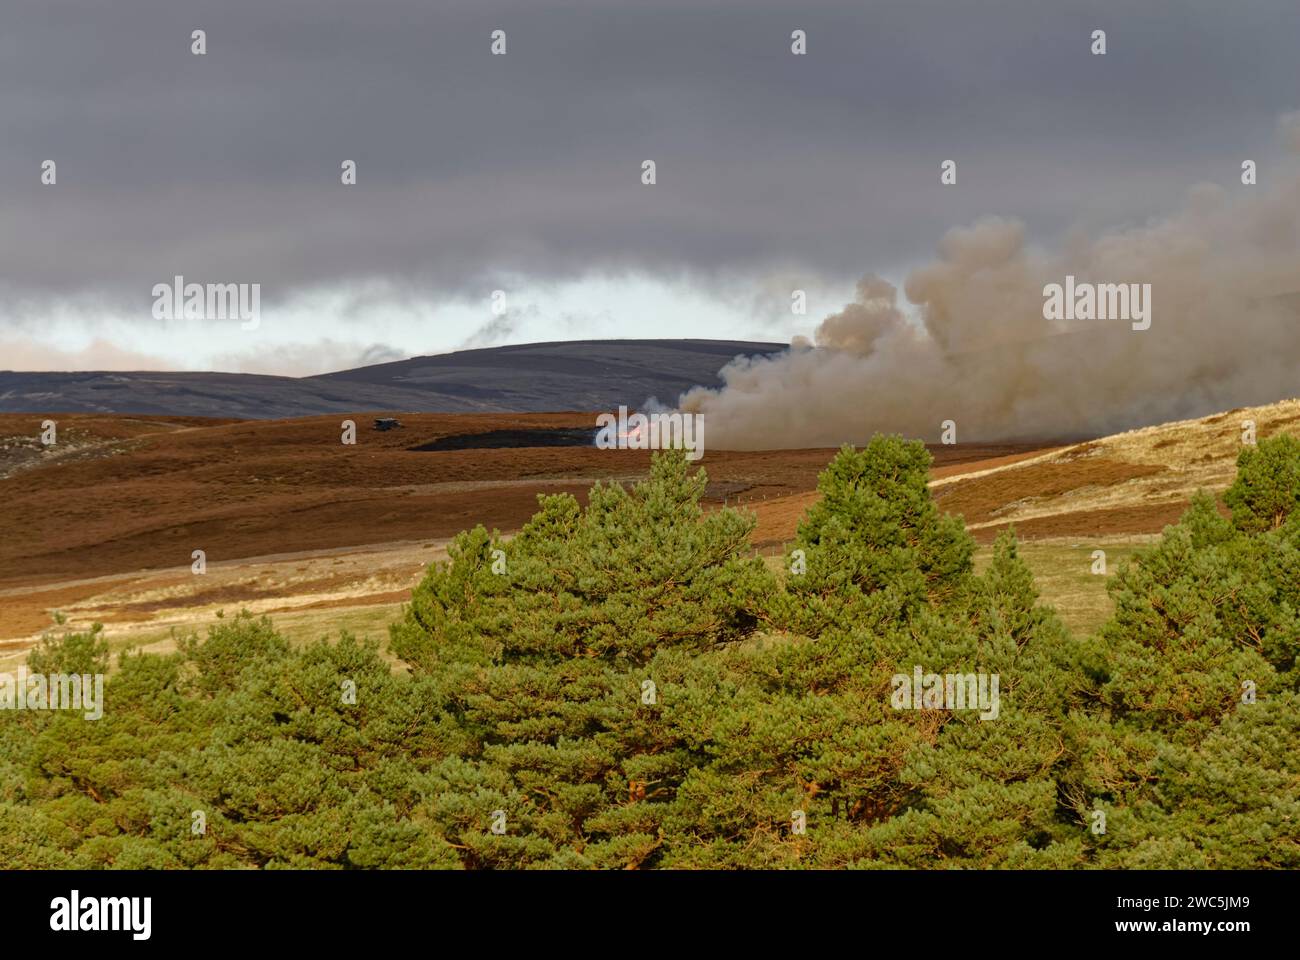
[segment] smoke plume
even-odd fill
[[[1300,175],[1260,168],[1258,186],[1201,184],[1190,189],[1180,211],[1145,225],[1091,236],[1076,231],[1053,253],[1030,248],[1023,223],[993,218],[950,230],[941,240],[936,261],[907,275],[902,292],[873,274],[859,281],[855,300],[819,324],[814,345],[798,338],[787,354],[735,360],[722,371],[723,388],[697,388],[680,397],[680,409],[705,414],[715,449],[810,447],[864,441],[878,431],[937,441],[945,420],[955,421],[958,441],[1079,438],[1291,397],[1300,391]],[[1044,286],[1064,283],[1068,274],[1079,283],[1150,283],[1151,328],[1136,331],[1129,319],[1045,320]],[[1300,113],[1283,118],[1279,131],[1300,153]]]

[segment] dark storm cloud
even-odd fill
[[[149,286],[180,272],[189,279],[262,282],[267,301],[324,284],[377,280],[403,295],[482,294],[503,273],[554,281],[593,270],[740,276],[790,264],[843,280],[923,259],[949,226],[991,213],[1021,217],[1033,231],[1059,232],[1083,216],[1115,224],[1167,207],[1195,180],[1233,181],[1240,161],[1269,141],[1277,115],[1295,108],[1300,7],[1291,0],[1248,2],[984,2],[701,2],[337,0],[144,0],[121,3],[10,0],[0,18],[0,278],[10,322],[47,294],[89,297],[147,312]],[[1087,35],[1096,27],[1108,30],[1108,56],[1089,56]],[[937,185],[943,159],[958,161],[957,189]],[[489,56],[489,32],[507,30],[509,54]],[[58,161],[58,187],[39,186],[39,164]],[[809,55],[790,55],[790,31],[808,31]],[[339,185],[340,162],[358,162],[358,186]],[[658,162],[658,186],[640,186],[643,159]],[[208,54],[190,55],[190,31],[207,30]]]

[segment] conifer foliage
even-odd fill
[[[1094,641],[1090,659],[1097,682],[1090,711],[1079,717],[1075,733],[1082,777],[1074,792],[1079,808],[1089,804],[1107,814],[1107,831],[1092,835],[1097,861],[1106,866],[1165,868],[1300,867],[1300,795],[1295,778],[1300,766],[1300,723],[1296,662],[1300,647],[1300,530],[1295,506],[1300,472],[1300,443],[1281,435],[1242,452],[1237,479],[1225,495],[1233,520],[1224,519],[1209,496],[1199,496],[1180,523],[1167,529],[1162,539],[1122,571],[1111,586],[1116,612]]]
[[[691,702],[678,719],[708,748],[714,762],[692,773],[682,788],[684,821],[675,832],[671,865],[748,866],[1062,866],[1079,858],[1082,841],[1059,821],[1055,778],[1065,717],[1067,638],[1052,614],[1041,607],[1012,535],[1000,539],[991,567],[978,577],[972,570],[973,543],[958,519],[940,515],[927,489],[930,456],[920,443],[880,436],[861,452],[845,447],[820,478],[821,502],[811,510],[789,555],[806,561],[806,573],[788,576],[786,593],[773,600],[786,632],[733,652],[691,691]],[[998,678],[998,705],[984,713],[897,701],[898,678],[916,673]]]
[[[690,476],[684,456],[663,454],[654,457],[649,478],[629,492],[617,484],[596,485],[585,510],[570,495],[540,497],[541,511],[509,542],[490,537],[480,528],[457,539],[449,566],[434,569],[416,591],[405,621],[393,629],[393,649],[417,670],[437,677],[473,747],[468,756],[452,757],[440,772],[442,794],[432,812],[471,866],[637,866],[659,853],[666,813],[684,773],[700,762],[699,748],[684,741],[671,722],[678,688],[694,660],[751,635],[776,584],[762,560],[748,555],[752,518],[733,511],[703,512],[699,503],[707,481],[703,470]]]
[[[7,711],[0,724],[0,854],[17,867],[275,868],[1090,867],[1300,867],[1300,498],[1300,441],[1278,436],[1242,453],[1224,510],[1207,494],[1111,580],[1114,614],[1093,637],[1072,637],[1041,599],[1012,531],[1004,532],[981,567],[961,519],[942,515],[928,491],[929,457],[923,445],[880,436],[862,450],[842,449],[819,479],[820,494],[776,572],[751,552],[752,515],[701,506],[707,480],[678,454],[661,454],[634,488],[598,483],[584,506],[571,496],[539,497],[539,511],[514,538],[468,530],[427,573],[390,636],[397,669],[377,645],[344,637],[296,646],[248,614],[224,619],[203,638],[181,637],[173,653],[110,653],[100,630],[51,636],[28,657],[33,673],[108,674],[101,719],[66,711]]]

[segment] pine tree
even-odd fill
[[[266,622],[242,614],[211,629],[206,640],[182,637],[174,654],[124,653],[106,680],[103,717],[95,720],[67,711],[21,714],[26,736],[3,742],[4,802],[0,804],[0,849],[16,863],[87,868],[392,867],[459,866],[459,860],[434,827],[418,816],[433,765],[466,747],[430,680],[394,674],[373,644],[361,645],[347,637],[294,650]],[[42,672],[108,672],[106,650],[98,631],[51,637],[30,656],[29,666]]]
[[[1081,764],[1072,795],[1079,807],[1092,806],[1106,813],[1107,830],[1087,838],[1100,865],[1147,868],[1234,868],[1300,865],[1300,828],[1295,791],[1285,785],[1300,758],[1294,735],[1297,654],[1300,650],[1300,555],[1294,530],[1294,442],[1282,437],[1241,455],[1237,478],[1225,498],[1233,505],[1233,521],[1223,519],[1211,497],[1199,495],[1181,521],[1121,570],[1110,587],[1116,610],[1087,655],[1087,668],[1098,684],[1092,707],[1076,716],[1070,735]]]
[[[960,594],[971,571],[974,546],[960,518],[941,514],[928,490],[930,455],[923,444],[892,436],[876,436],[861,452],[844,446],[817,480],[821,499],[807,511],[787,559],[787,570],[795,565],[796,550],[807,572],[787,578],[787,594],[773,605],[773,617],[791,629],[814,636],[838,624],[886,624],[899,621],[924,606],[949,602]]]
[[[448,760],[438,772],[440,796],[430,812],[470,866],[644,866],[658,856],[665,813],[699,752],[674,734],[667,719],[690,662],[753,635],[775,583],[761,560],[746,556],[754,518],[728,510],[705,513],[699,504],[707,481],[703,470],[692,476],[680,452],[654,456],[649,478],[630,492],[613,483],[594,486],[585,511],[570,495],[539,497],[540,512],[509,542],[478,529],[456,539],[448,564],[435,567],[416,590],[403,622],[392,629],[393,648],[415,670],[436,679],[473,747],[467,755]]]
[[[584,510],[572,496],[539,497],[539,513],[511,540],[479,528],[462,534],[419,586],[390,640],[410,672],[394,671],[375,645],[344,636],[295,648],[263,620],[240,614],[162,654],[123,652],[111,665],[101,629],[51,635],[28,656],[34,673],[108,674],[101,720],[72,711],[16,711],[0,729],[0,856],[31,868],[956,867],[1300,868],[1300,694],[1300,528],[1295,441],[1275,438],[1242,455],[1226,519],[1207,495],[1112,579],[1113,616],[1093,638],[1076,642],[1041,602],[1012,532],[999,536],[986,569],[974,573],[972,538],[930,499],[923,446],[879,437],[861,451],[843,449],[818,481],[823,497],[802,522],[782,583],[747,552],[753,516],[700,507],[706,479],[677,454],[655,457],[649,479],[629,491],[617,484],[596,485]],[[998,676],[997,710],[900,709],[898,680],[922,672]]]
[[[688,739],[705,744],[714,762],[691,772],[683,784],[666,865],[1065,866],[1082,859],[1082,842],[1060,808],[1055,775],[1067,761],[1061,747],[1074,653],[1056,618],[1041,606],[1011,534],[999,540],[989,572],[977,578],[970,572],[974,544],[956,519],[940,515],[927,489],[929,456],[920,444],[879,437],[861,452],[844,449],[818,481],[824,499],[810,511],[794,548],[806,551],[807,575],[787,577],[788,594],[773,599],[787,626],[808,628],[759,648],[740,648],[698,669],[674,715]],[[916,666],[932,674],[998,673],[1001,684],[998,718],[981,720],[976,712],[894,709],[895,675],[911,677]],[[799,617],[801,603],[814,607],[812,616]]]
[[[1256,447],[1244,446],[1238,457],[1238,473],[1235,481],[1225,494],[1224,500],[1232,510],[1234,522],[1243,531],[1256,533],[1280,528],[1289,518],[1300,513],[1300,439],[1285,433],[1260,441]]]

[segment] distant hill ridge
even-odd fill
[[[357,411],[456,412],[532,412],[610,409],[620,404],[639,405],[652,396],[668,404],[693,386],[721,386],[718,371],[736,356],[776,354],[789,348],[784,343],[687,339],[665,340],[642,339],[547,342],[457,351],[300,378],[214,372],[134,371],[34,372],[0,371],[0,412],[82,412],[273,419]]]

